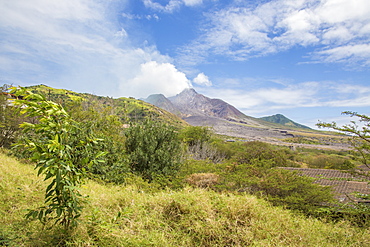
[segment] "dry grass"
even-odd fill
[[[249,246],[370,246],[369,230],[362,230],[351,227],[344,222],[335,225],[323,223],[315,219],[306,219],[283,209],[271,206],[267,203],[252,196],[239,196],[231,194],[219,194],[208,190],[187,188],[180,191],[162,191],[158,193],[144,193],[135,185],[125,187],[112,185],[108,186],[89,181],[82,187],[82,193],[88,195],[90,203],[86,205],[79,227],[73,232],[67,235],[57,228],[53,230],[42,229],[38,222],[27,222],[23,217],[26,208],[33,208],[42,203],[45,183],[41,178],[35,176],[35,172],[31,166],[22,164],[0,153],[0,240],[12,246],[56,246],[60,245],[69,246]]]
[[[190,185],[200,188],[209,188],[219,183],[219,175],[212,173],[194,173],[196,174],[191,174],[186,180],[186,182]]]

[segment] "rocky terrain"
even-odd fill
[[[230,137],[230,140],[236,139],[247,141],[257,140],[280,145],[284,145],[293,147],[305,147],[331,149],[347,149],[350,147],[343,142],[339,136],[313,130],[303,125],[296,123],[280,114],[275,115],[265,119],[271,121],[265,121],[262,119],[255,118],[245,115],[233,106],[220,99],[212,99],[198,93],[194,89],[190,88],[175,96],[168,98],[161,94],[150,95],[149,97],[143,100],[147,102],[179,116],[188,123],[194,126],[206,126],[210,127],[218,134]],[[292,142],[288,140],[294,140],[298,138],[307,138],[306,143]],[[311,143],[307,143],[308,139]],[[278,120],[280,122],[273,122]]]
[[[284,128],[284,126],[280,126],[280,128],[275,128],[267,126],[260,127],[250,126],[245,124],[237,123],[214,117],[191,116],[184,118],[185,121],[194,126],[207,126],[212,128],[216,134],[227,136],[229,141],[241,140],[244,141],[261,141],[271,143],[271,144],[288,146],[293,149],[301,147],[320,149],[345,150],[349,150],[350,146],[346,142],[344,137],[328,133],[319,132],[319,131],[301,129],[294,129]],[[311,140],[317,140],[318,144],[296,143],[288,142],[291,138],[307,138],[308,135]]]
[[[185,119],[192,116],[197,116],[206,117],[217,118],[239,123],[242,123],[254,126],[261,126],[268,125],[268,122],[255,118],[246,115],[241,112],[233,106],[227,103],[220,99],[212,99],[198,93],[192,88],[188,88],[183,91],[179,94],[175,96],[167,98],[164,95],[160,94],[151,95],[147,98],[143,100],[154,105],[179,116]]]

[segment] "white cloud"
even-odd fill
[[[126,84],[122,85],[122,90],[124,90],[130,94],[135,95],[142,97],[146,97],[152,94],[157,93],[161,93],[167,96],[173,96],[179,93],[185,89],[191,87],[191,85],[185,74],[177,70],[173,64],[167,63],[158,63],[154,61],[150,61],[141,65],[140,73]]]
[[[212,83],[209,79],[208,76],[207,76],[203,73],[199,73],[193,80],[193,82],[199,85],[210,86],[212,85]]]
[[[350,45],[345,45],[323,50],[315,53],[315,58],[322,61],[331,63],[335,62],[339,62],[348,64],[349,66],[353,65],[360,64],[364,66],[370,66],[370,44],[348,44]]]
[[[152,0],[143,0],[144,5],[148,8],[150,8],[154,10],[162,12],[171,13],[178,9],[179,9],[182,4],[182,1],[180,0],[171,0],[165,5],[163,5],[159,3]]]
[[[183,5],[191,7],[194,7],[202,4],[203,2],[203,0],[169,0],[167,4],[162,5],[162,4],[157,2],[154,0],[142,0],[144,4],[147,8],[150,8],[156,11],[168,13],[172,13],[175,11],[180,9]]]
[[[335,88],[336,93],[345,94],[359,94],[357,95],[366,94],[370,94],[370,87],[363,86],[359,85],[347,84],[343,84]]]
[[[0,1],[0,8],[3,12],[0,16],[0,71],[4,83],[17,83],[21,85],[32,85],[41,83],[56,87],[62,87],[80,92],[86,92],[117,97],[124,96],[143,97],[143,93],[148,94],[158,92],[163,89],[165,93],[171,93],[187,86],[185,75],[177,70],[171,65],[172,59],[159,53],[155,47],[146,45],[135,47],[131,44],[130,35],[121,24],[116,23],[115,17],[125,11],[126,0],[117,1],[83,0],[66,0],[60,1],[38,0],[31,1],[25,0],[15,0],[13,1]],[[143,82],[139,79],[149,78],[149,82]],[[153,68],[158,69],[157,73],[149,70]],[[174,79],[170,85],[169,79]],[[161,72],[169,74],[163,76]],[[146,77],[149,73],[152,77]],[[163,82],[156,78],[162,78]]]
[[[116,32],[115,35],[117,37],[124,38],[122,37],[127,37],[128,35],[125,29],[123,27],[121,30]]]
[[[339,107],[369,107],[370,105],[370,95],[366,95],[368,96],[364,96],[357,98],[346,99],[340,100],[335,100],[327,102],[328,103],[324,106]]]
[[[199,5],[203,3],[203,0],[183,0],[184,4],[187,6],[194,6]]]
[[[342,54],[344,50],[348,51],[351,61],[364,66],[369,66],[370,55],[366,48],[364,53],[357,52],[356,48],[367,47],[370,41],[370,1],[364,0],[274,0],[251,7],[242,2],[236,2],[233,6],[206,14],[210,23],[206,29],[202,29],[204,33],[201,37],[185,47],[180,56],[184,63],[196,63],[209,54],[225,55],[237,60],[244,60],[256,56],[261,56],[286,50],[296,46],[312,47],[318,49],[312,55],[317,61],[328,62],[344,62],[347,57]]]
[[[156,14],[150,15],[140,15],[136,14],[122,13],[121,16],[127,19],[132,20],[140,20],[145,19],[150,20],[154,19],[155,20],[159,20],[158,14],[157,16]]]
[[[355,107],[370,107],[370,86],[364,86],[322,81],[324,82],[305,82],[293,84],[287,82],[283,84],[277,84],[274,86],[262,87],[250,90],[230,88],[206,88],[199,90],[208,96],[214,98],[220,98],[231,104],[245,113],[249,115],[262,114],[265,112],[275,112],[279,110],[298,108],[325,107],[339,107],[344,110]]]

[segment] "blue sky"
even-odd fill
[[[340,113],[347,110],[370,114],[370,1],[364,0],[158,0],[0,0],[0,77],[1,83],[25,86],[43,83],[53,87],[114,97],[129,96],[144,98],[151,94],[162,93],[167,96],[173,96],[188,87],[193,87],[200,93],[212,98],[220,98],[233,105],[246,114],[255,117],[260,117],[280,113],[302,124],[314,127],[318,120],[343,124],[351,120]]]

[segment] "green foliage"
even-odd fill
[[[314,179],[307,177],[298,175],[286,170],[280,169],[270,169],[256,176],[259,178],[250,185],[254,193],[261,192],[267,199],[275,205],[284,205],[288,208],[298,210],[307,214],[313,213],[317,209],[334,202],[333,195],[330,187],[326,187],[319,185],[313,183]]]
[[[285,206],[290,209],[297,210],[306,214],[311,214],[325,205],[335,202],[330,188],[318,185],[313,183],[313,179],[304,176],[300,176],[293,172],[282,169],[269,169],[263,167],[269,167],[268,160],[264,160],[265,165],[261,165],[261,161],[255,160],[256,164],[253,166],[242,165],[232,166],[228,170],[221,174],[221,182],[217,187],[223,190],[232,190],[242,192],[247,192],[264,198],[275,205]]]
[[[304,137],[300,136],[297,137],[287,138],[282,141],[286,142],[293,143],[308,144],[317,145],[322,145],[322,142],[319,141],[313,138]]]
[[[115,113],[114,115],[114,110],[111,106],[107,106],[94,101],[86,102],[88,101],[78,101],[68,104],[67,109],[73,119],[82,123],[85,128],[90,131],[93,131],[96,137],[99,138],[104,139],[104,142],[99,142],[93,148],[95,152],[103,151],[107,154],[103,158],[105,162],[103,163],[94,164],[89,168],[89,172],[94,178],[108,182],[113,182],[119,184],[123,183],[129,172],[129,168],[127,163],[127,159],[125,153],[125,137],[123,133],[123,124]]]
[[[370,168],[369,162],[370,158],[370,117],[368,116],[356,113],[356,112],[347,111],[342,113],[343,114],[359,118],[359,121],[362,126],[360,127],[355,121],[351,121],[350,123],[343,126],[338,126],[335,122],[329,123],[322,123],[316,124],[320,127],[333,129],[349,136],[349,140],[353,147],[355,151],[356,157],[360,162],[368,168]],[[370,207],[367,205],[352,204],[347,207],[343,210],[343,214],[346,218],[350,214],[351,221],[357,224],[368,226],[365,222],[369,219]],[[354,170],[360,175],[370,177],[370,171],[364,171]]]
[[[105,97],[84,93],[78,93],[63,89],[57,89],[43,85],[33,86],[26,88],[34,93],[43,95],[47,99],[61,104],[68,109],[70,104],[73,105],[75,101],[82,102],[84,107],[90,108],[90,106],[107,107],[107,109],[111,108],[111,115],[116,115],[120,121],[125,122],[130,122],[128,121],[137,122],[142,121],[147,118],[154,118],[165,123],[181,128],[188,125],[185,121],[173,114],[140,100],[132,98],[123,98],[114,99],[110,97]]]
[[[281,114],[278,114],[274,115],[265,117],[261,117],[260,119],[273,123],[275,123],[287,126],[298,128],[310,129],[310,128],[304,125],[299,124],[289,119],[283,115]]]
[[[200,143],[201,144],[205,143],[210,141],[212,134],[211,130],[207,127],[197,126],[190,126],[181,130],[179,136],[181,140],[190,146],[193,146]]]
[[[19,124],[23,122],[25,118],[20,113],[21,109],[11,104],[11,100],[8,93],[9,85],[3,85],[0,89],[0,147],[10,148],[15,141],[19,135],[21,131],[19,125]]]
[[[207,173],[211,173],[220,174],[226,169],[227,165],[224,163],[216,163],[216,164],[209,160],[202,160],[186,159],[182,164],[177,174],[176,178],[174,178],[173,183],[177,183],[177,187],[184,187],[184,182],[187,178],[193,174]]]
[[[232,159],[239,164],[249,164],[256,161],[269,161],[268,163],[264,162],[259,163],[262,165],[267,165],[271,167],[282,167],[287,166],[287,156],[285,151],[281,149],[276,148],[266,143],[257,141],[253,141],[251,142],[246,142],[240,146],[236,146],[235,153],[232,157]]]
[[[325,154],[320,154],[318,155],[312,156],[312,155],[303,159],[303,163],[304,162],[311,168],[330,169],[347,170],[355,168],[355,163],[351,162],[350,158],[337,155],[333,154],[329,155]]]
[[[66,230],[76,226],[83,207],[82,202],[82,198],[78,188],[86,175],[86,169],[96,162],[98,157],[103,155],[103,153],[95,154],[91,153],[92,148],[98,141],[91,133],[84,129],[76,122],[72,120],[62,106],[51,101],[47,101],[43,96],[26,91],[23,89],[14,89],[13,91],[20,95],[24,96],[24,100],[17,100],[13,103],[22,107],[22,112],[28,116],[37,118],[36,123],[24,122],[21,126],[25,134],[25,138],[17,145],[29,150],[33,153],[32,160],[36,162],[36,169],[38,169],[38,175],[45,174],[45,180],[52,180],[46,189],[45,196],[45,205],[35,210],[30,210],[26,217],[30,218],[39,219],[44,225],[54,220],[54,224],[62,224]]]
[[[209,161],[199,160],[187,160],[184,164],[179,172],[178,178],[193,184],[192,182],[195,178],[199,179],[198,184],[206,184],[212,183],[208,186],[217,191],[240,192],[252,194],[263,198],[277,206],[284,206],[290,209],[296,210],[308,215],[312,215],[322,208],[327,206],[333,202],[333,196],[329,187],[325,187],[315,184],[313,179],[299,175],[290,171],[278,168],[271,168],[274,161],[269,159],[263,160],[254,159],[247,163],[240,164],[227,162],[216,164]],[[213,181],[205,181],[211,179],[210,173],[212,175]],[[213,179],[217,174],[217,182]],[[203,178],[199,178],[202,174]]]
[[[327,128],[333,129],[341,132],[350,136],[349,138],[350,142],[354,148],[359,154],[359,159],[366,167],[370,168],[369,164],[370,156],[370,117],[368,116],[356,113],[356,112],[347,111],[342,113],[343,114],[348,115],[352,117],[357,117],[362,126],[360,128],[355,121],[351,121],[351,123],[340,127],[335,122],[329,123],[318,123],[317,126]]]
[[[23,164],[13,158],[0,153],[0,224],[0,244],[7,246],[160,246],[168,247],[177,246],[342,246],[370,246],[369,228],[361,229],[350,225],[342,220],[337,223],[325,222],[309,217],[303,217],[278,207],[274,207],[262,200],[248,194],[220,193],[203,189],[193,189],[188,187],[178,191],[164,190],[154,193],[149,193],[133,184],[127,186],[98,183],[90,179],[81,189],[83,194],[88,194],[90,203],[85,206],[78,229],[67,233],[62,228],[56,227],[50,230],[45,228],[33,221],[25,221],[23,217],[26,208],[39,206],[43,199],[42,187],[48,183],[35,175],[30,165]]]
[[[196,126],[191,126],[183,129],[179,132],[179,137],[186,145],[187,156],[192,159],[199,160],[211,160],[215,163],[222,162],[226,157],[227,159],[227,154],[222,150],[218,144],[220,140],[216,139],[214,134],[212,130],[208,127]]]
[[[141,176],[145,179],[151,181],[158,176],[163,176],[167,177],[176,173],[180,167],[181,151],[181,144],[177,133],[174,128],[165,124],[159,122],[155,122],[151,120],[146,120],[142,123],[134,124],[125,131],[126,139],[125,145],[130,167],[132,172]]]

